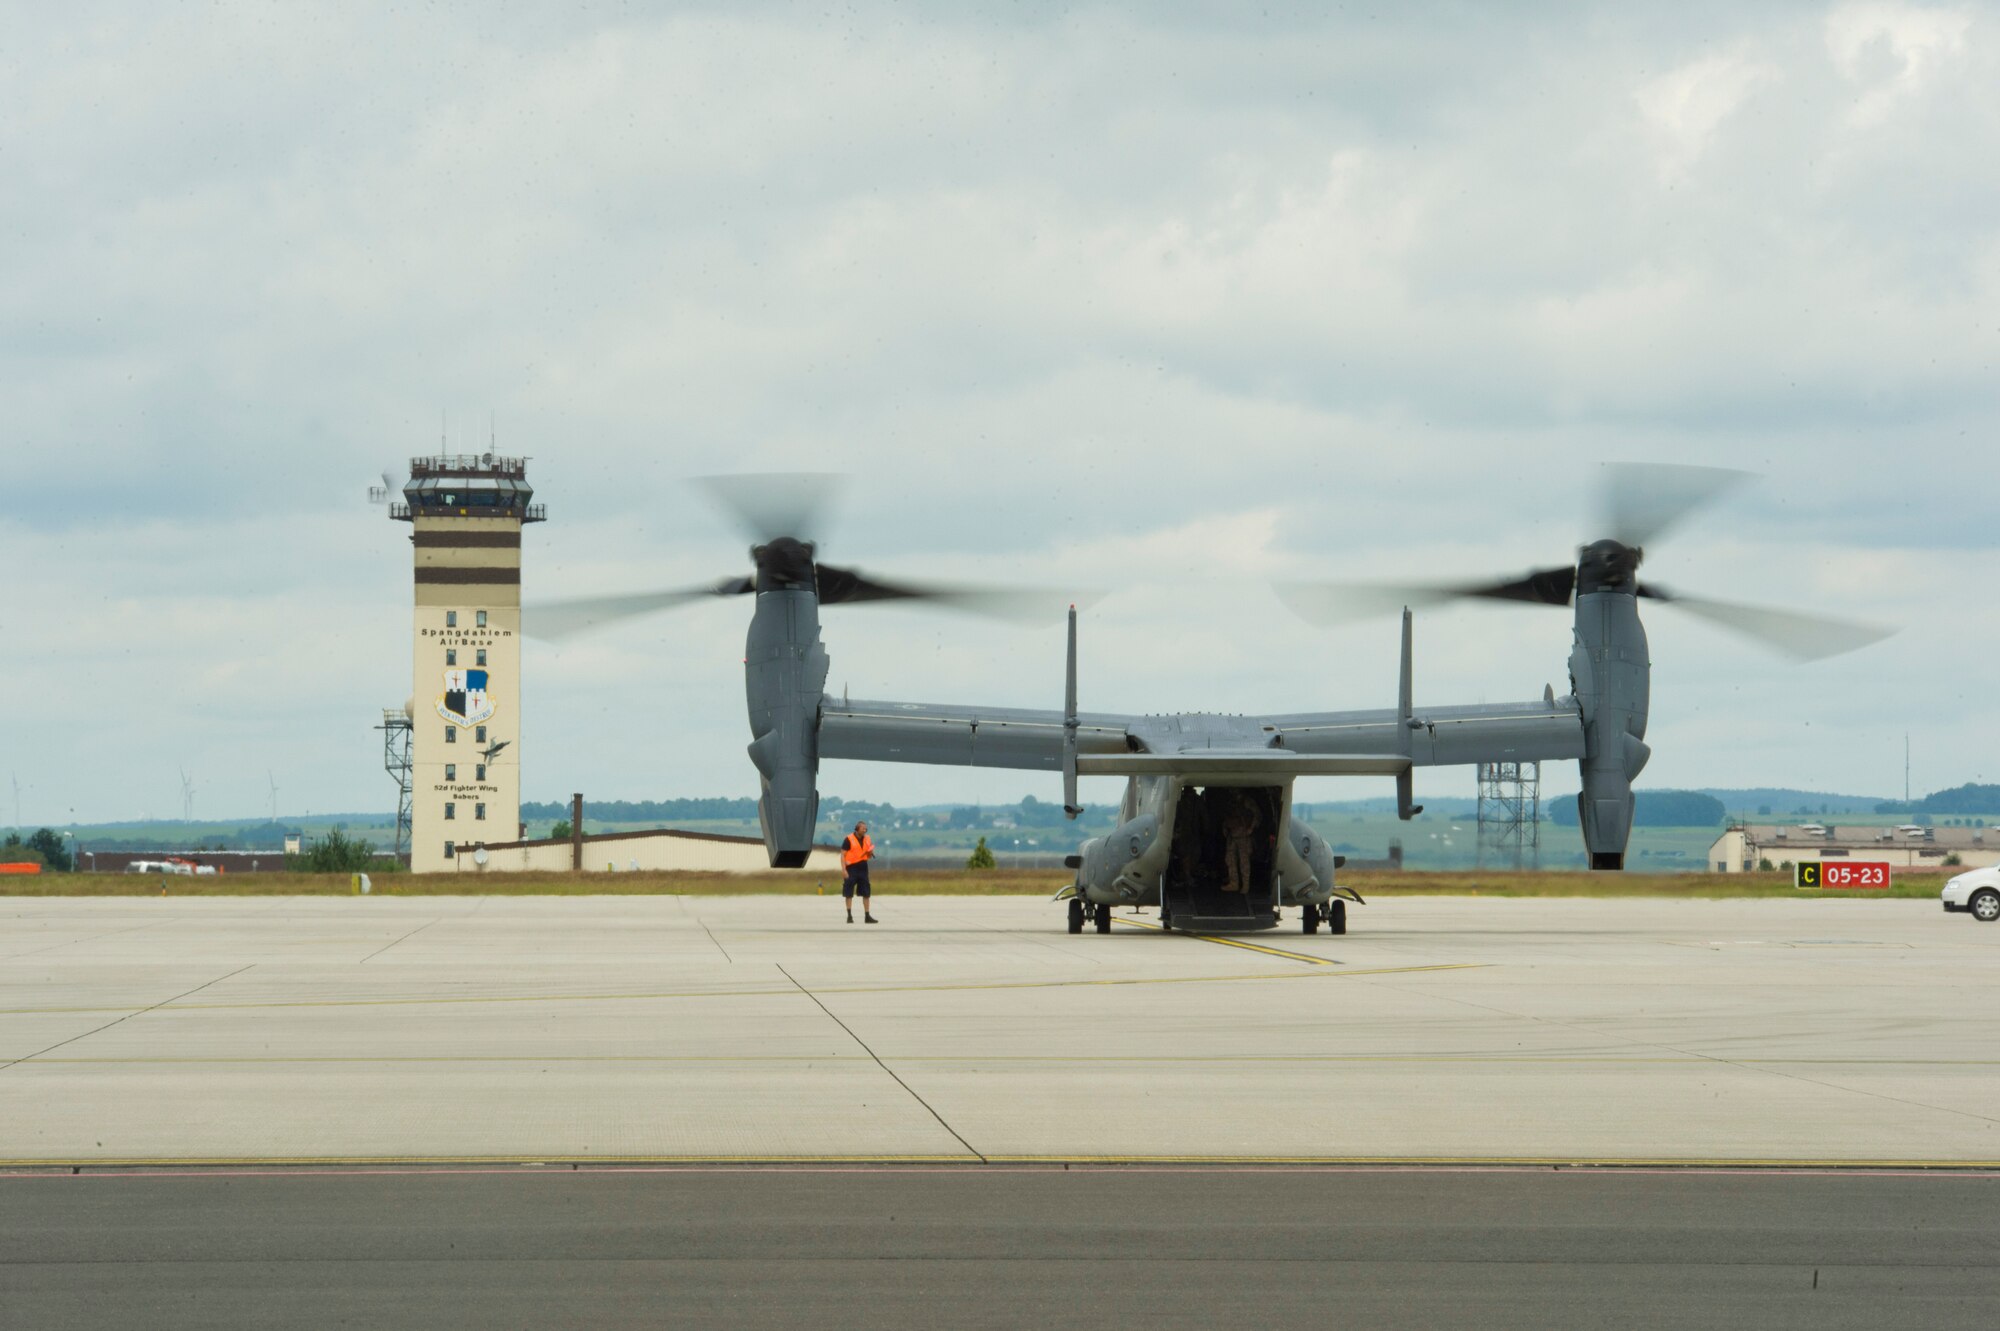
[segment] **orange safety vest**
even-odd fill
[[[842,857],[845,867],[873,858],[873,840],[864,834],[858,839],[850,833],[844,840]]]

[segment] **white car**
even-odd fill
[[[1969,912],[1981,922],[1992,922],[2000,918],[2000,865],[1967,871],[1955,876],[1946,883],[1941,892],[1943,909],[1948,912]]]

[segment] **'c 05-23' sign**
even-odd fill
[[[1887,863],[1871,862],[1800,862],[1795,865],[1795,887],[1803,889],[1887,889],[1890,885],[1890,867]]]

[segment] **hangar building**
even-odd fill
[[[1850,859],[1888,864],[1893,867],[1938,870],[1948,867],[1980,867],[2000,863],[2000,827],[1957,827],[1853,825],[1839,826],[1809,823],[1788,825],[1745,824],[1730,827],[1713,843],[1707,857],[1709,870],[1722,873],[1755,871],[1764,859],[1775,865]],[[1957,864],[1948,866],[1945,861],[1955,856]]]
[[[767,849],[760,838],[665,830],[637,831],[460,846],[455,857],[455,866],[460,872],[551,871],[628,871],[769,872]],[[816,846],[804,867],[838,876],[842,871],[840,851],[834,846]]]

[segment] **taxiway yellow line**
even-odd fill
[[[1714,1057],[1701,1056],[1406,1054],[1235,1055],[1108,1054],[1098,1055],[898,1055],[891,1060],[900,1065],[1043,1065],[1052,1064],[1353,1066],[1357,1065],[1532,1066],[1669,1066],[1714,1065]],[[575,1054],[411,1055],[102,1056],[39,1057],[21,1060],[39,1066],[99,1066],[432,1064],[499,1065],[622,1064],[665,1065],[817,1064],[869,1061],[861,1054],[827,1053],[807,1055],[672,1055]],[[1729,1064],[1740,1067],[1997,1067],[2000,1060],[1954,1059],[1896,1059],[1855,1057],[1838,1059],[1732,1058]]]
[[[1286,950],[1226,937],[1200,933],[1188,933],[1177,930],[1168,930],[1157,924],[1129,917],[1114,916],[1114,922],[1159,932],[1169,932],[1219,945],[1243,949],[1318,966],[1329,966],[1342,964],[1331,959]]]
[[[0,1157],[0,1170],[112,1170],[218,1168],[547,1168],[592,1166],[604,1168],[749,1167],[794,1168],[886,1167],[1095,1166],[1255,1168],[1264,1167],[1332,1168],[1606,1170],[1909,1171],[1967,1173],[2000,1171],[2000,1159],[1657,1156],[1439,1156],[1123,1154],[911,1154],[883,1155],[765,1155],[713,1154],[583,1156],[556,1154],[524,1155],[396,1155],[120,1157]]]

